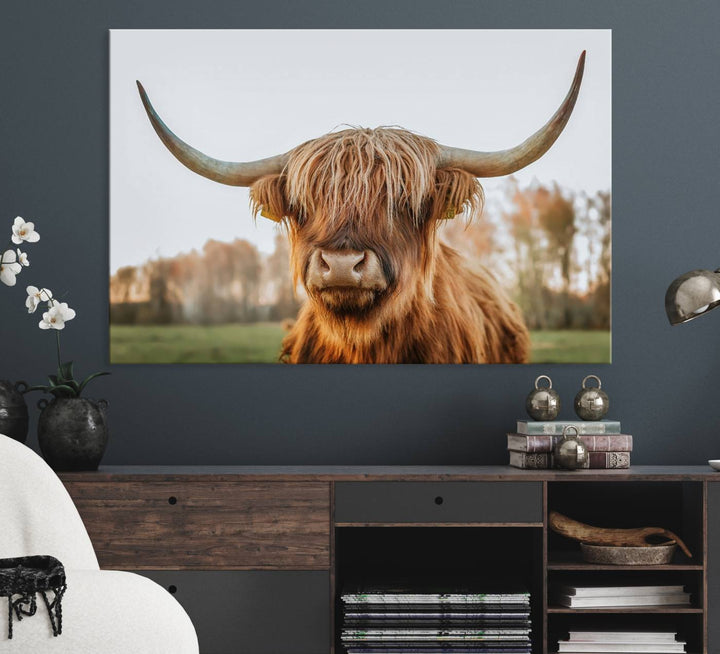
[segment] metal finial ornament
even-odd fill
[[[552,389],[552,380],[546,375],[542,375],[537,377],[534,384],[535,388],[528,395],[526,401],[526,410],[528,414],[533,420],[544,421],[552,421],[558,416],[561,404],[559,395],[556,391]],[[548,386],[543,388],[539,385],[541,380],[547,380]]]
[[[583,420],[594,421],[602,419],[607,413],[609,409],[609,399],[606,393],[601,390],[602,383],[599,377],[595,375],[588,375],[583,380],[581,389],[576,396],[574,402],[574,408],[577,415]],[[589,387],[585,384],[592,379],[597,380],[597,387]]]
[[[564,427],[562,438],[555,446],[554,451],[554,460],[555,466],[561,468],[569,470],[573,470],[584,467],[588,461],[588,453],[587,448],[584,443],[580,440],[578,429],[571,425]],[[574,436],[570,434],[571,430],[575,432]]]

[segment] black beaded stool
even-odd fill
[[[60,561],[50,556],[29,556],[16,558],[0,559],[0,597],[8,597],[8,638],[13,639],[13,613],[19,622],[26,616],[34,616],[37,611],[37,600],[36,595],[40,594],[47,609],[54,637],[62,634],[62,599],[67,587],[64,567]],[[49,600],[47,595],[51,590],[54,594],[53,601]]]

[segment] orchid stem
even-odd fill
[[[60,340],[60,334],[59,330],[56,330],[56,334],[57,354],[58,368],[60,371],[61,365],[61,361]]]

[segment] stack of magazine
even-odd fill
[[[619,586],[579,586],[558,584],[552,587],[552,594],[555,602],[561,606],[572,608],[606,608],[649,606],[690,606],[690,596],[682,585],[655,585],[641,586],[637,585]]]
[[[590,653],[594,654],[617,653],[628,654],[632,653],[655,654],[665,654],[684,653],[686,645],[684,641],[677,640],[677,633],[652,631],[643,632],[623,631],[599,631],[593,632],[571,631],[568,639],[559,641],[558,650],[560,654],[569,654]]]
[[[363,589],[354,588],[342,594],[343,616],[342,643],[350,654],[436,654],[450,652],[457,654],[531,654],[530,594],[526,592],[489,594],[471,590],[445,589],[440,593],[436,587],[420,591],[416,589],[376,588]]]

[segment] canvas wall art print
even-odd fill
[[[110,69],[110,357],[112,363],[308,363],[407,364],[608,363],[611,355],[611,32],[605,30],[112,30]]]

